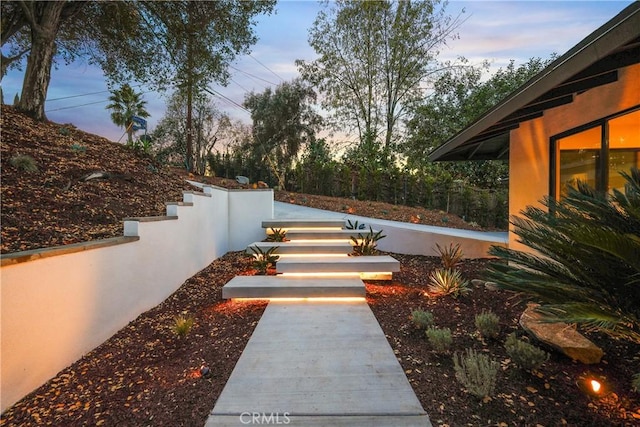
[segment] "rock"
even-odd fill
[[[236,176],[236,180],[239,184],[244,185],[250,184],[249,183],[250,181],[248,177],[244,176]]]
[[[554,323],[545,322],[542,315],[535,311],[539,304],[529,303],[526,309],[521,316],[519,323],[527,332],[542,342],[558,350],[572,359],[585,364],[594,364],[599,363],[604,353],[602,349],[576,331],[575,327],[562,322]]]
[[[474,279],[471,281],[472,285],[473,285],[479,288],[483,286],[486,290],[495,291],[499,289],[496,283],[482,280],[478,279]]]

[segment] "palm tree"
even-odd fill
[[[635,167],[628,173],[622,173],[626,180],[625,193],[613,189],[612,194],[602,194],[582,183],[569,190],[567,197],[558,202],[548,198],[541,202],[549,211],[529,206],[522,213],[524,217],[516,217],[511,221],[520,241],[539,253],[535,254],[493,246],[488,252],[510,263],[492,263],[487,275],[501,287],[521,293],[541,303],[538,311],[550,320],[580,325],[586,329],[603,332],[612,337],[640,343],[640,171]]]
[[[128,144],[132,145],[133,141],[132,116],[137,116],[145,118],[150,116],[145,107],[147,102],[142,99],[142,93],[136,93],[129,84],[124,84],[120,89],[112,91],[112,95],[109,98],[110,104],[105,107],[111,110],[111,119],[115,125],[125,128],[128,138]]]

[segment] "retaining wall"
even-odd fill
[[[124,237],[102,240],[46,249],[2,255],[0,306],[0,352],[1,366],[0,411],[4,410],[103,342],[139,315],[162,302],[187,279],[227,252],[244,249],[248,244],[264,237],[261,221],[273,217],[273,190],[232,190],[204,186],[202,192],[184,192],[183,202],[167,203],[167,216],[124,219]]]

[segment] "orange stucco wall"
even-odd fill
[[[540,206],[539,202],[549,191],[550,137],[570,129],[575,128],[640,104],[640,63],[620,70],[618,82],[597,87],[575,96],[572,103],[544,111],[543,117],[521,123],[519,128],[512,131],[510,135],[510,168],[509,209],[510,215],[518,215],[528,205]],[[509,236],[509,248],[526,251],[526,247],[516,242],[517,236],[510,231]]]

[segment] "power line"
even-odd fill
[[[206,88],[204,88],[205,91],[224,100],[228,103],[237,108],[246,112],[250,114],[251,112],[241,105],[224,95],[212,89]]]
[[[229,67],[233,69],[250,77],[260,80],[269,84],[270,85],[277,85],[277,83],[272,82],[262,78],[254,75],[250,73],[246,72],[235,67],[230,65]]]
[[[44,112],[52,112],[62,110],[77,108],[85,106],[98,104],[107,102],[109,101],[107,98],[106,100],[96,101],[88,103],[77,105],[62,107],[61,107],[54,109],[47,110]],[[84,96],[82,95],[76,95],[68,97],[71,98],[79,96]],[[152,91],[145,91],[147,92],[142,92],[141,95],[144,94],[151,92]]]
[[[269,71],[278,78],[282,81],[284,81],[284,79],[277,74],[272,70],[256,58],[254,57],[250,54],[247,55],[256,61],[256,62]]]
[[[101,91],[95,92],[73,95],[63,97],[48,99],[47,98],[46,102],[51,102],[61,100],[69,99],[73,98],[86,96],[100,94],[110,92],[110,90],[105,90]],[[138,85],[131,86],[132,88],[142,86],[142,84],[138,84]]]
[[[46,110],[47,113],[50,112],[68,109],[78,108],[81,107],[91,105],[108,102],[106,101],[108,100],[103,100],[99,101],[72,106],[62,107],[55,109]]]

